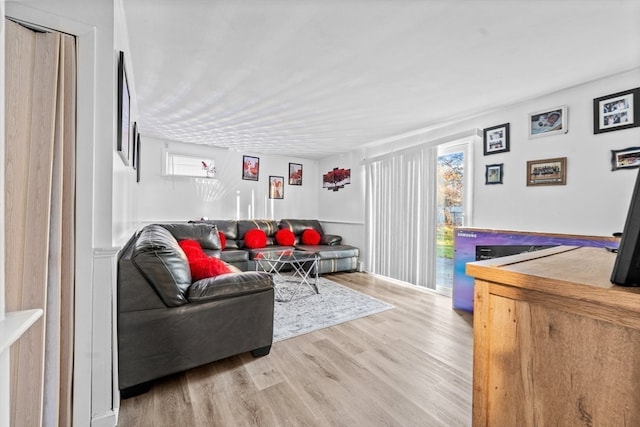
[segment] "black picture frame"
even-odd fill
[[[496,154],[510,151],[510,122],[483,129],[483,138],[484,144],[483,143],[484,155]]]
[[[623,169],[634,169],[640,167],[640,147],[636,146],[634,147],[629,147],[624,149],[616,150],[611,150],[611,163],[612,171]]]
[[[284,176],[269,176],[269,199],[284,199]]]
[[[302,185],[303,171],[303,165],[295,163],[289,163],[289,179],[288,181],[289,185],[295,185],[300,186]]]
[[[120,51],[118,60],[117,97],[118,100],[117,105],[117,151],[126,166],[130,164],[131,139],[130,110],[130,95],[126,71],[125,67],[124,52]]]
[[[560,134],[564,134],[568,133],[568,107],[566,106],[555,107],[529,114],[528,126],[529,130],[529,139]]]
[[[597,134],[614,131],[632,128],[640,126],[640,87],[596,98],[593,101],[594,127],[594,134]]]
[[[138,135],[137,122],[134,122],[133,125],[133,133],[132,131],[133,137],[131,146],[132,150],[131,158],[132,160],[132,166],[135,171],[137,168],[137,141]]]
[[[136,175],[136,182],[140,183],[141,177],[141,138],[140,134],[137,135],[136,144],[136,156],[137,160]]]
[[[242,180],[259,181],[259,169],[260,159],[257,157],[243,155]]]
[[[485,185],[503,184],[504,163],[498,164],[485,165]]]

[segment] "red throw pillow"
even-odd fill
[[[287,246],[293,246],[295,243],[295,235],[291,230],[287,229],[279,229],[275,234],[275,239],[278,245]]]
[[[220,243],[221,248],[219,249],[224,250],[226,246],[226,237],[223,232],[219,231],[218,232]]]
[[[199,242],[195,240],[185,239],[178,242],[180,246],[184,252],[189,262],[193,261],[200,258],[206,258],[207,256],[203,250]]]
[[[319,244],[321,240],[321,236],[316,230],[311,228],[308,228],[303,231],[301,239],[303,244],[306,245],[317,245]]]
[[[246,247],[252,249],[263,248],[266,246],[267,240],[266,235],[264,231],[260,229],[251,229],[246,232],[244,238],[244,242]]]
[[[207,278],[217,276],[221,274],[230,273],[231,271],[225,262],[215,257],[207,257],[205,258],[201,258],[189,263],[191,269],[192,281],[196,281]]]
[[[227,264],[215,257],[208,257],[201,247],[200,243],[194,240],[186,239],[179,242],[180,247],[183,249],[188,260],[193,282],[210,277],[214,277],[218,275],[231,272]]]

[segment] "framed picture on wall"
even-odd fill
[[[611,157],[612,171],[623,169],[631,169],[640,167],[640,147],[630,147],[625,149],[617,150],[611,150]]]
[[[134,171],[137,167],[137,154],[136,149],[137,149],[136,145],[138,136],[137,122],[133,122],[133,130],[132,135],[133,135],[131,147],[132,151],[131,157],[132,161],[131,161]]]
[[[302,185],[302,173],[303,169],[302,164],[290,163],[289,164],[289,185]]]
[[[141,177],[141,138],[139,132],[137,135],[135,145],[136,143],[136,165],[137,163],[136,170],[136,180],[139,184]]]
[[[119,54],[118,66],[117,109],[117,152],[128,167],[130,160],[131,131],[130,126],[130,95],[124,61],[124,52],[120,51]]]
[[[529,138],[534,138],[559,134],[563,134],[568,132],[568,125],[567,106],[563,106],[540,111],[535,113],[529,114]]]
[[[247,156],[243,156],[243,164],[242,179],[244,180],[259,181],[259,163],[260,161],[258,157]]]
[[[555,158],[530,161],[527,162],[527,186],[539,186],[562,185],[566,185],[566,177],[567,157]]]
[[[496,154],[509,151],[509,132],[510,124],[508,123],[503,124],[483,129],[484,141],[484,155]]]
[[[269,199],[284,199],[284,177],[280,176],[269,176]]]
[[[633,89],[593,99],[594,125],[594,134],[631,128],[640,126],[640,88]]]
[[[485,185],[502,184],[503,182],[503,164],[498,164],[486,165],[485,174]]]

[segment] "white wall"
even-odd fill
[[[593,99],[599,97],[640,86],[640,69],[570,89],[499,112],[487,116],[475,121],[479,127],[487,127],[507,122],[511,122],[511,149],[509,153],[484,156],[479,146],[476,157],[475,212],[474,226],[484,227],[595,235],[609,235],[613,232],[622,230],[637,170],[625,170],[611,171],[611,150],[640,145],[640,128],[636,128],[598,134],[593,134]],[[533,139],[528,139],[527,121],[529,113],[560,105],[568,105],[569,133]],[[526,187],[526,161],[549,158],[567,157],[567,186],[535,187]],[[485,164],[504,163],[505,172],[503,185],[484,185]]]
[[[361,157],[369,157],[420,144],[431,144],[435,141],[455,139],[455,136],[504,123],[510,123],[510,152],[484,156],[482,143],[474,147],[474,215],[471,224],[476,227],[608,236],[613,232],[622,230],[637,169],[611,171],[611,150],[640,145],[640,127],[599,134],[593,134],[593,99],[640,86],[640,68],[631,71],[561,91],[471,118],[442,125],[436,129],[420,132],[382,144],[370,145],[363,155],[360,151],[328,158],[318,162],[321,172],[337,166],[359,170]],[[321,192],[319,198],[321,218],[357,221],[364,217],[364,176],[361,189],[355,189],[359,181],[357,177],[352,179],[353,184],[334,194]],[[566,186],[526,187],[526,161],[567,156],[567,182]],[[568,105],[569,133],[532,139],[528,138],[528,114],[562,105]],[[485,165],[504,162],[504,185],[485,185]]]
[[[202,145],[189,144],[149,137],[141,134],[141,179],[138,190],[140,217],[142,223],[161,221],[183,221],[205,217],[213,219],[237,219],[237,192],[240,191],[240,219],[247,219],[249,215],[249,205],[254,204],[255,218],[272,217],[272,207],[275,220],[285,217],[296,218],[317,218],[318,212],[317,189],[320,182],[317,171],[317,162],[293,157],[260,155],[253,153],[244,153]],[[217,171],[216,196],[215,201],[203,201],[200,197],[194,180],[182,177],[168,177],[162,175],[163,150],[214,159]],[[242,180],[242,158],[244,154],[260,158],[259,181]],[[269,176],[282,176],[285,182],[283,199],[268,199],[268,188]],[[303,164],[303,184],[299,186],[288,185],[288,174],[289,162]]]

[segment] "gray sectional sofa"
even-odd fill
[[[359,260],[359,248],[342,243],[342,236],[326,234],[318,220],[310,219],[283,219],[279,221],[273,220],[207,220],[198,222],[215,225],[219,231],[225,235],[226,241],[225,248],[218,252],[212,251],[211,253],[244,271],[255,271],[255,258],[260,252],[284,249],[296,249],[315,253],[319,256],[318,274],[341,272],[357,271]],[[256,228],[263,230],[267,237],[267,243],[264,248],[252,249],[246,247],[244,240],[245,234],[250,230]],[[281,246],[277,244],[275,237],[276,232],[281,229],[290,229],[295,236],[295,243],[291,246]],[[301,235],[308,228],[316,230],[322,237],[319,245],[303,245]]]
[[[198,240],[203,246],[213,249],[218,238],[215,228],[204,224],[157,225],[153,224],[145,227],[136,233],[119,254],[117,277],[117,322],[119,387],[123,399],[146,391],[152,380],[238,354],[251,351],[255,357],[269,354],[273,336],[274,291],[272,278],[268,273],[235,271],[193,282],[188,261],[177,240],[183,238]]]
[[[123,399],[146,391],[153,380],[234,355],[250,351],[255,357],[269,354],[273,337],[274,292],[272,275],[255,271],[255,257],[265,251],[297,249],[317,253],[319,274],[341,271],[356,271],[358,264],[359,248],[342,244],[341,236],[324,234],[320,223],[315,220],[286,219],[279,222],[270,220],[208,221],[156,224],[150,224],[137,231],[121,251],[118,258],[117,285],[117,322],[119,386]],[[179,242],[183,239],[197,240],[207,255],[222,259],[231,270],[227,273],[198,280],[192,277],[189,261]],[[267,243],[261,248],[248,248],[243,239],[248,231],[257,228],[264,231]],[[279,246],[274,235],[281,229],[288,229],[295,235],[292,246]],[[315,230],[322,236],[318,245],[303,245],[301,234],[309,227]],[[224,234],[224,248],[219,233]]]

